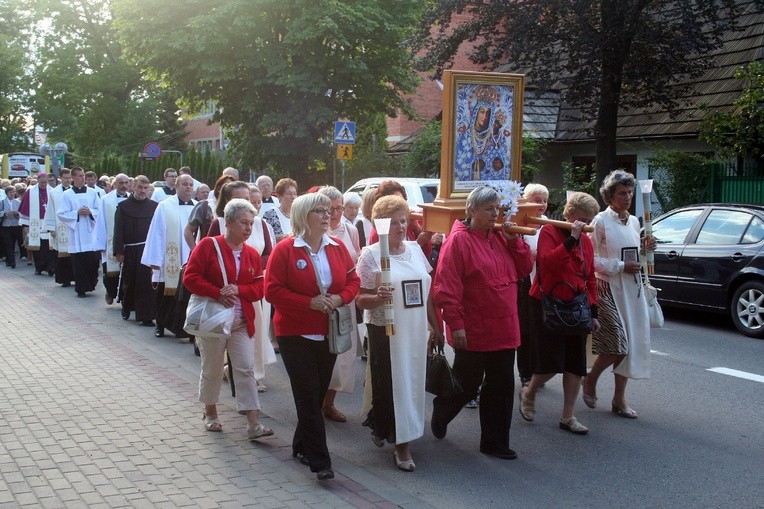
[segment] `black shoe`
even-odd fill
[[[51,270],[47,270],[48,275],[49,277],[53,277],[55,275],[55,271]]]
[[[308,466],[309,462],[307,458],[304,454],[300,453],[297,453],[293,452],[292,456],[296,459],[303,465]]]
[[[9,264],[10,268],[14,269],[16,268],[16,264],[15,263],[10,265]]]
[[[140,324],[142,326],[155,326],[155,324],[152,320],[148,320],[146,321],[141,321]]]
[[[130,316],[130,311],[123,309],[121,312],[122,319],[125,320],[129,320]]]
[[[78,298],[83,298],[87,297],[87,294],[83,292],[78,292],[77,295]]]
[[[107,304],[108,305],[112,305],[114,300],[110,295],[106,294],[105,297],[105,301]]]
[[[43,271],[37,271],[36,269],[35,274],[36,275],[43,275],[42,272]]]
[[[334,473],[332,469],[327,467],[321,469],[316,473],[318,481],[319,480],[326,480],[333,479],[334,477]]]
[[[433,434],[436,438],[441,439],[445,438],[447,431],[447,423],[442,423],[437,417],[437,413],[434,408],[431,423],[431,430]]]
[[[71,283],[69,282],[64,282],[63,284],[62,282],[62,287],[65,288],[67,288],[71,286]]]
[[[517,453],[513,450],[508,448],[499,450],[481,448],[480,451],[481,453],[492,456],[502,459],[511,460],[517,459]]]
[[[164,327],[160,326],[157,325],[154,332],[155,337],[160,338],[164,337],[165,333]]]

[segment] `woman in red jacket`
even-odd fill
[[[199,400],[205,404],[204,425],[208,431],[222,431],[216,408],[223,376],[224,353],[227,349],[232,366],[236,392],[237,410],[244,413],[248,419],[247,435],[250,440],[272,435],[273,431],[259,422],[260,405],[254,371],[255,343],[255,310],[253,304],[263,297],[263,275],[260,257],[256,251],[245,243],[250,235],[255,218],[255,210],[248,200],[234,199],[225,206],[226,234],[213,237],[204,237],[192,252],[184,272],[183,283],[194,294],[211,298],[229,307],[235,307],[235,318],[231,334],[227,340],[205,337],[198,337],[202,362],[199,389]],[[224,284],[216,247],[216,242],[222,255],[228,283]]]
[[[344,244],[328,235],[331,201],[324,194],[312,193],[298,197],[292,204],[291,215],[292,235],[278,243],[271,254],[266,271],[265,296],[275,309],[273,323],[283,361],[289,376],[298,417],[298,422],[293,441],[293,456],[308,464],[319,480],[333,479],[334,475],[326,442],[325,426],[321,406],[329,386],[336,355],[329,352],[326,336],[328,332],[328,315],[335,308],[352,302],[360,289],[360,281],[355,271],[355,266]]]
[[[439,396],[434,399],[431,426],[434,437],[445,438],[448,424],[468,401],[474,399],[481,383],[480,415],[481,429],[480,452],[504,459],[514,459],[518,456],[509,446],[509,435],[513,405],[515,349],[521,344],[517,305],[518,281],[530,273],[533,261],[529,246],[518,236],[496,231],[493,227],[499,213],[500,195],[492,188],[484,186],[474,189],[468,196],[466,204],[467,220],[455,222],[440,254],[432,292],[436,305],[443,309],[443,317],[451,332],[450,341],[455,350],[454,373],[464,390],[462,394],[447,397]],[[505,225],[511,225],[509,218],[505,218]]]
[[[559,427],[580,436],[588,433],[588,428],[579,422],[573,414],[574,407],[582,377],[586,375],[586,334],[579,333],[561,334],[552,332],[545,328],[542,318],[541,305],[542,292],[564,301],[569,301],[578,293],[587,292],[593,317],[597,316],[596,280],[594,272],[593,246],[588,236],[581,234],[583,226],[589,223],[600,210],[596,200],[588,194],[577,192],[569,197],[563,213],[567,221],[574,224],[570,231],[546,224],[539,233],[537,256],[538,269],[530,291],[529,324],[535,349],[533,373],[530,383],[520,394],[520,412],[525,421],[533,421],[535,414],[535,396],[538,388],[559,373],[563,373],[563,409]],[[600,327],[595,317],[593,323],[593,333]]]

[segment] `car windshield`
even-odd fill
[[[435,199],[437,195],[437,184],[428,184],[421,186],[421,190],[424,203],[432,203]]]

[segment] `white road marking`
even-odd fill
[[[708,368],[707,371],[709,371],[745,379],[759,382],[764,383],[764,376],[741,371],[723,367],[716,367],[712,368]]]
[[[655,350],[651,350],[650,352],[655,355],[662,356],[669,356],[670,354],[662,352]]]

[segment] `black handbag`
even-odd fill
[[[566,282],[558,282],[552,289],[550,293],[554,293],[554,289],[561,284],[568,285],[576,296],[570,301],[563,301],[543,292],[541,301],[542,309],[542,318],[545,328],[552,332],[568,335],[589,334],[592,329],[592,318],[588,295],[585,288],[583,292],[577,293],[575,287]],[[582,259],[582,264],[584,283],[586,289],[586,271],[585,260]],[[539,270],[539,282],[541,288],[541,274]],[[584,256],[582,248],[582,257]]]
[[[426,372],[426,391],[437,396],[442,396],[446,397],[462,393],[463,390],[459,382],[454,375],[451,367],[441,348],[439,351],[435,352],[428,356]]]

